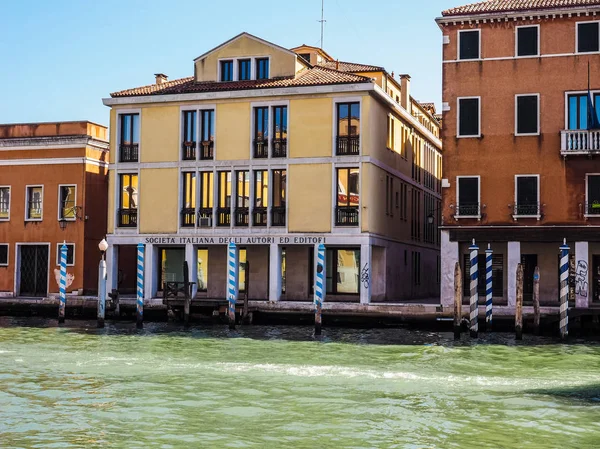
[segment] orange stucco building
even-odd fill
[[[0,125],[0,296],[45,297],[59,291],[55,271],[59,269],[58,245],[66,242],[68,248],[67,293],[81,294],[97,290],[97,269],[100,256],[97,244],[105,235],[106,229],[108,146],[106,127],[86,121]]]
[[[437,22],[443,34],[443,144],[444,150],[441,303],[450,304],[452,300],[454,264],[459,260],[465,273],[469,272],[468,248],[473,238],[479,246],[480,304],[485,299],[485,251],[489,244],[493,252],[493,301],[515,305],[517,264],[522,263],[525,269],[525,299],[531,298],[534,267],[540,267],[541,302],[550,305],[559,305],[558,249],[565,237],[571,249],[571,298],[578,307],[587,307],[600,298],[600,199],[600,133],[591,129],[588,111],[600,111],[600,0],[493,0],[455,8],[443,12]]]

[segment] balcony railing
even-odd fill
[[[267,226],[267,219],[268,217],[267,212],[267,208],[265,207],[254,207],[253,210],[253,226]]]
[[[138,162],[139,154],[139,144],[136,143],[132,144],[119,144],[119,152],[120,162]]]
[[[214,142],[213,140],[210,140],[206,141],[202,141],[200,144],[200,159],[203,160],[212,160],[214,156],[213,157]]]
[[[466,204],[458,204],[456,207],[456,217],[480,217],[480,207],[479,203],[468,203]]]
[[[593,152],[600,152],[600,130],[563,130],[561,133],[561,155],[565,156],[571,154],[589,154]]]
[[[336,206],[336,226],[359,226],[359,210],[358,206]]]
[[[235,226],[244,226],[244,227],[249,225],[249,208],[247,207],[237,207],[235,210]]]
[[[278,139],[273,139],[272,142],[272,157],[277,158],[283,158],[287,157],[287,138],[282,138]]]
[[[539,219],[540,213],[540,207],[539,203],[519,204],[517,203],[514,207],[514,217],[538,217]]]
[[[253,157],[256,158],[268,158],[268,139],[255,139],[253,142]]]
[[[182,160],[196,160],[196,142],[183,142],[182,147]]]
[[[212,223],[213,211],[212,207],[208,208],[204,207],[206,208],[200,208],[198,211],[198,226],[201,227],[212,227]]]
[[[231,211],[229,207],[225,207],[227,208],[217,208],[217,215],[218,217],[217,226],[230,226],[231,220]]]
[[[590,203],[586,203],[586,215],[600,216],[600,201],[594,201]]]
[[[183,208],[181,212],[181,227],[194,227],[195,225],[195,221],[196,213],[195,208]]]
[[[285,206],[282,206],[278,207],[272,207],[271,214],[271,226],[285,226],[286,224],[286,208]]]
[[[360,135],[349,135],[347,136],[337,136],[336,155],[359,155]]]
[[[138,213],[137,209],[119,209],[118,214],[118,227],[137,227],[137,221]]]

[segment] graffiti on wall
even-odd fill
[[[588,282],[586,281],[588,273],[588,266],[587,261],[579,260],[577,264],[576,272],[575,274],[576,294],[587,298],[588,290]]]
[[[369,267],[368,263],[365,263],[364,267],[362,268],[361,275],[361,281],[363,284],[364,288],[368,288],[370,283]]]

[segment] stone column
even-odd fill
[[[191,296],[192,300],[196,295],[198,290],[198,274],[197,253],[196,249],[193,244],[186,244],[185,255],[185,259],[188,263],[189,275],[189,281],[192,282]]]
[[[459,260],[459,247],[458,242],[454,241],[455,242],[450,241],[449,230],[441,230],[441,284],[440,289],[441,301],[441,305],[445,307],[453,307],[454,301],[454,275],[455,265]]]
[[[146,300],[150,299],[154,297],[157,290],[156,287],[157,282],[156,275],[155,264],[157,260],[157,253],[158,249],[151,244],[145,244],[144,265],[144,299]]]
[[[589,284],[590,286],[589,269],[589,246],[588,242],[575,242],[575,258],[576,266],[575,280],[576,302],[576,308],[588,308],[590,301],[590,291]]]
[[[106,259],[107,269],[107,282],[106,286],[107,294],[113,290],[118,288],[118,246],[109,244],[105,255]]]
[[[269,301],[274,302],[280,301],[282,288],[282,254],[281,247],[277,244],[270,244],[269,255]]]
[[[360,304],[369,304],[371,301],[372,265],[372,248],[370,243],[361,245],[359,273],[360,293]]]
[[[520,242],[507,242],[507,290],[508,307],[516,307],[517,266],[521,261],[521,253]]]

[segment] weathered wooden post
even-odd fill
[[[493,290],[492,279],[493,251],[489,243],[486,252],[486,331],[490,332],[492,330],[493,310]]]
[[[318,247],[317,256],[317,263],[315,281],[315,293],[314,297],[315,315],[315,335],[320,335],[322,326],[322,305],[324,297],[324,288],[325,266],[325,246],[321,243]]]
[[[239,270],[237,249],[235,243],[231,242],[228,247],[228,307],[229,329],[234,330],[235,328],[235,312],[238,289],[238,274]]]
[[[472,244],[469,248],[470,252],[470,263],[471,261],[470,270],[470,334],[471,338],[478,338],[478,279],[479,275],[478,266],[478,247],[475,243],[475,239],[474,238]]]
[[[523,265],[518,263],[517,268],[516,293],[515,321],[515,326],[516,340],[522,340],[522,318],[523,296],[523,279],[524,275],[523,270]]]
[[[460,263],[456,262],[455,266],[454,283],[454,339],[459,341],[461,332],[462,309],[463,291],[462,271],[460,267]]]
[[[190,315],[191,295],[191,286],[189,282],[189,271],[188,262],[184,260],[183,265],[184,289],[184,326],[187,327],[189,326]]]
[[[102,254],[102,258],[100,262],[99,268],[98,291],[97,323],[97,328],[103,328],[105,324],[106,294],[106,274],[107,276],[106,262],[104,258],[104,254]]]
[[[540,301],[539,294],[540,272],[539,267],[536,266],[534,273],[533,290],[533,299],[534,321],[534,332],[537,336],[540,331]]]
[[[60,251],[60,267],[59,290],[59,310],[58,323],[61,324],[65,322],[66,296],[66,274],[67,252],[67,247],[64,241]]]
[[[139,243],[137,246],[137,292],[136,315],[136,324],[137,328],[143,328],[143,319],[144,297],[144,269],[145,263],[144,261],[145,247],[143,243]]]
[[[250,261],[246,260],[245,265],[245,273],[244,271],[245,277],[244,281],[245,288],[243,308],[242,315],[242,323],[246,324],[248,321],[248,312],[249,290],[249,262]]]
[[[560,335],[563,340],[568,337],[568,298],[569,288],[568,284],[569,268],[569,247],[566,243],[566,239],[564,239],[563,244],[560,248],[561,253],[560,260]]]

